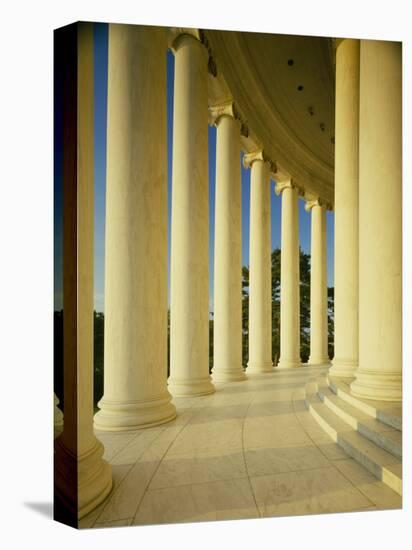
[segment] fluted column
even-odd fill
[[[54,471],[55,479],[55,518],[76,527],[78,520],[99,505],[109,493],[112,487],[111,466],[102,459],[104,448],[93,432],[93,303],[94,299],[93,280],[94,200],[94,143],[93,25],[89,23],[79,23],[67,27],[56,34],[55,60],[64,73],[63,110],[63,298],[64,323],[63,332],[64,376],[64,425],[62,434],[55,439]]]
[[[334,357],[330,375],[344,377],[353,377],[358,365],[358,299],[359,231],[358,208],[359,176],[359,40],[345,39],[338,43],[336,54],[336,103],[335,126],[335,243],[334,332]]]
[[[171,261],[171,316],[170,339],[170,369],[169,388],[173,395],[202,395],[212,393],[214,389],[209,372],[209,215],[208,195],[209,191],[208,172],[208,110],[207,77],[208,54],[204,45],[194,36],[182,34],[173,43],[175,58],[172,193]]]
[[[326,229],[326,206],[319,200],[315,200],[307,202],[305,207],[307,211],[311,211],[311,275],[310,298],[310,351],[309,364],[329,364],[328,349],[328,315],[327,292],[327,252]]]
[[[354,395],[366,398],[398,401],[402,400],[402,56],[401,43],[370,40],[362,40],[360,51],[360,91],[359,191],[359,366],[351,390]]]
[[[129,430],[167,422],[177,415],[167,388],[167,247],[166,116],[166,34],[163,28],[112,24],[109,28],[107,154],[105,297],[105,349],[104,394],[99,404],[100,410],[95,417],[95,428],[105,430]]]
[[[271,237],[270,226],[271,222],[270,211],[270,163],[264,159],[263,153],[260,151],[256,153],[245,154],[244,159],[244,165],[251,168],[250,219],[250,257],[249,280],[249,357],[247,375],[264,373],[273,371],[272,357],[271,310]]]
[[[298,190],[290,178],[282,182],[278,182],[276,186],[276,194],[282,194],[281,248],[281,274],[280,307],[280,356],[278,368],[291,368],[301,366],[300,353],[300,288],[299,227],[298,200]]]
[[[224,104],[210,110],[217,129],[216,158],[215,228],[214,291],[214,355],[212,375],[215,382],[237,381],[246,379],[242,363],[242,278],[241,255],[241,190],[240,167],[240,122],[234,118],[233,104]]]

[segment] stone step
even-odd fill
[[[322,376],[317,379],[318,394],[321,400],[341,419],[354,429],[380,447],[399,458],[402,458],[402,432],[385,423],[372,417],[350,404],[332,391],[327,382],[326,376]]]
[[[376,401],[357,398],[350,394],[350,389],[349,384],[345,381],[336,377],[332,377],[328,374],[326,377],[330,389],[343,400],[360,411],[398,430],[402,431],[402,405],[399,403]]]
[[[307,408],[317,422],[328,434],[345,452],[368,470],[377,478],[382,481],[389,487],[400,495],[402,494],[402,464],[400,460],[371,441],[367,439],[335,414],[320,398],[318,394],[318,386],[317,382],[308,382],[305,387],[305,403]]]

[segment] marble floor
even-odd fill
[[[218,386],[216,393],[206,397],[174,399],[179,416],[170,423],[154,428],[122,433],[95,432],[105,447],[105,457],[112,465],[114,483],[112,493],[100,506],[79,522],[81,528],[237,519],[401,508],[401,497],[346,455],[315,422],[304,406],[303,395],[304,384],[310,377],[318,375],[323,369],[306,366],[295,370],[279,370],[265,376]]]

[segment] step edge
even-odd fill
[[[327,373],[325,376],[327,384],[331,391],[340,398],[347,403],[367,415],[399,431],[402,431],[402,418],[395,417],[385,412],[385,411],[368,404],[353,396],[335,383]]]
[[[364,450],[357,448],[355,444],[345,437],[345,434],[336,430],[325,418],[323,418],[310,401],[307,395],[305,395],[305,404],[308,410],[317,422],[331,438],[334,442],[342,448],[344,452],[353,458],[387,486],[398,494],[402,496],[402,478],[380,463],[376,458],[371,458]],[[365,437],[356,430],[352,429],[350,433],[356,434],[364,439],[365,443],[378,451],[393,455]],[[320,400],[319,405],[324,404]]]
[[[327,394],[319,395],[322,390],[318,383],[318,394],[322,402],[340,419],[363,436],[379,447],[400,459],[402,458],[402,446],[400,445],[390,437],[391,431],[385,432],[378,432],[366,424],[364,420],[360,420],[350,412],[344,410],[339,407],[339,403],[335,403]],[[350,407],[352,406],[342,399],[343,404]],[[341,399],[338,395],[334,394],[337,399]],[[352,407],[356,411],[360,410],[355,407]]]

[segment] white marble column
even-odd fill
[[[95,437],[93,429],[93,306],[94,299],[93,278],[94,202],[94,144],[93,23],[80,23],[66,28],[62,33],[68,33],[63,45],[67,57],[63,69],[67,76],[65,80],[63,125],[64,129],[63,158],[63,301],[64,323],[63,345],[64,361],[64,425],[62,434],[55,440],[54,470],[55,480],[55,517],[77,526],[77,521],[101,503],[111,490],[112,485],[111,466],[102,459],[104,449],[102,443]]]
[[[214,293],[214,356],[212,373],[214,382],[224,382],[245,380],[246,376],[242,364],[242,277],[241,254],[241,187],[240,164],[240,122],[235,119],[232,102],[211,108],[211,115],[217,128],[216,159],[215,225]]]
[[[281,248],[280,330],[280,357],[277,368],[291,368],[301,366],[300,353],[300,272],[299,237],[298,190],[290,178],[281,182],[277,182],[276,189],[276,194],[282,194]]]
[[[248,375],[273,372],[272,354],[271,277],[271,241],[270,192],[270,163],[264,159],[262,151],[244,155],[244,165],[251,168],[250,219],[250,255],[249,278],[249,358],[247,371]]]
[[[177,415],[167,388],[167,239],[166,56],[167,44],[165,30],[161,28],[130,25],[109,24],[107,152],[105,291],[105,339],[104,394],[99,404],[100,411],[95,415],[95,428],[112,431],[129,430],[160,424],[173,419]]]
[[[306,202],[306,210],[311,212],[311,264],[310,297],[310,355],[308,363],[314,365],[325,365],[329,364],[328,350],[328,314],[327,291],[327,251],[326,228],[326,206],[319,200],[315,200]]]
[[[393,401],[400,401],[402,397],[402,56],[401,43],[370,40],[362,40],[360,50],[360,123],[359,146],[359,349],[359,367],[356,373],[356,379],[351,385],[351,390],[354,395],[366,398]]]
[[[209,372],[209,247],[208,110],[207,77],[208,52],[203,44],[193,35],[183,34],[176,38],[172,46],[175,57],[173,160],[172,189],[171,268],[171,315],[170,338],[170,366],[169,389],[174,396],[194,396],[212,393],[214,389]]]
[[[334,357],[330,375],[342,377],[353,377],[358,365],[358,307],[359,223],[358,217],[359,169],[359,40],[345,39],[338,42],[336,53],[336,98],[335,121],[335,199],[334,204],[335,220],[334,319]]]

